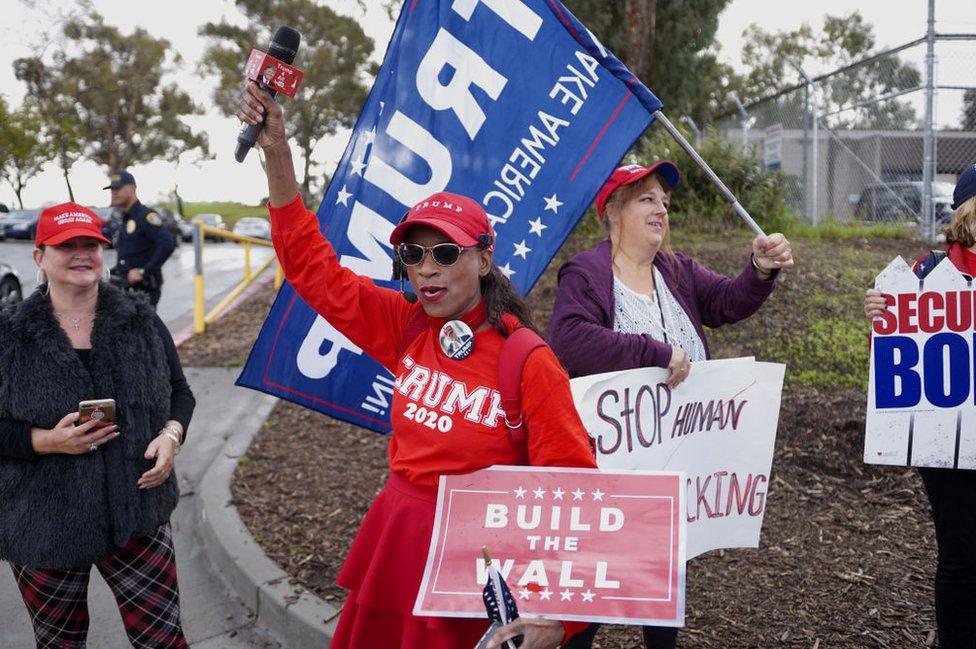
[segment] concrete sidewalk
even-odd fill
[[[197,490],[204,475],[231,436],[249,427],[256,431],[264,419],[255,412],[267,412],[275,398],[232,385],[239,371],[234,368],[186,368],[186,375],[198,402],[186,444],[175,465],[183,496],[172,518],[177,558],[184,628],[189,641],[195,649],[243,649],[247,648],[280,649],[281,645],[270,632],[254,623],[254,615],[228,587],[205,553],[198,510],[200,505]],[[96,570],[92,572],[89,604],[91,619],[88,647],[112,649],[129,647],[113,597]],[[34,647],[33,635],[27,612],[8,566],[4,564],[0,566],[0,645],[5,649],[30,649]]]

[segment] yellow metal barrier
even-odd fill
[[[207,226],[197,222],[193,231],[194,261],[194,289],[195,293],[194,308],[194,329],[196,333],[204,333],[206,326],[213,323],[227,307],[231,303],[266,270],[277,260],[274,255],[252,272],[251,259],[251,246],[274,247],[270,241],[235,234],[231,232]],[[205,234],[242,244],[244,255],[243,280],[209,311],[205,313],[205,303],[203,261],[203,251]],[[280,288],[283,281],[283,273],[279,264],[277,268],[274,284],[276,288]]]

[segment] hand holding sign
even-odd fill
[[[685,379],[689,376],[691,368],[687,353],[680,346],[674,345],[672,348],[672,355],[668,367],[669,375],[665,383],[670,389],[674,389]]]
[[[887,306],[887,300],[881,292],[873,288],[867,289],[864,302],[864,308],[866,317],[871,318],[881,317],[886,310]]]

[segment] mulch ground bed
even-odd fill
[[[936,548],[926,500],[917,472],[906,468],[868,466],[861,462],[865,397],[863,389],[812,387],[790,383],[784,393],[761,548],[711,552],[689,563],[687,586],[687,625],[679,634],[679,647],[923,647],[934,643],[933,578]],[[386,479],[386,438],[337,421],[284,401],[278,405],[238,466],[233,485],[234,501],[254,537],[294,581],[338,606],[346,593],[335,585],[336,572],[369,504]],[[272,300],[271,291],[265,291],[180,349],[187,364],[232,365],[242,363]],[[812,272],[833,256],[832,244],[796,248],[808,266],[784,281],[775,310],[752,317],[752,342],[803,326],[804,311],[798,307],[807,289],[838,278]],[[702,245],[691,252],[714,269],[727,272],[740,268],[744,247],[737,245]],[[862,255],[866,245],[877,255],[863,262],[869,274],[880,269],[879,261],[899,253],[913,257],[922,247],[909,241],[846,243]],[[594,646],[607,648],[640,647],[639,629],[604,626]],[[741,330],[729,336],[720,329],[709,337],[716,357],[749,353]],[[554,290],[553,266],[529,299],[539,321],[547,322]],[[841,287],[852,295],[839,308],[859,307],[865,285]]]
[[[189,337],[178,349],[183,365],[201,367],[213,366],[230,367],[243,366],[260,329],[274,301],[276,291],[269,287],[261,290],[208,327],[205,335]]]

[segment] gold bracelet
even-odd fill
[[[173,426],[168,424],[163,426],[160,432],[165,431],[169,431],[176,436],[177,440],[182,444],[182,440],[183,436],[180,430]]]
[[[172,431],[169,427],[165,427],[161,430],[161,434],[167,437],[173,441],[175,445],[174,456],[180,453],[182,444],[176,435]]]

